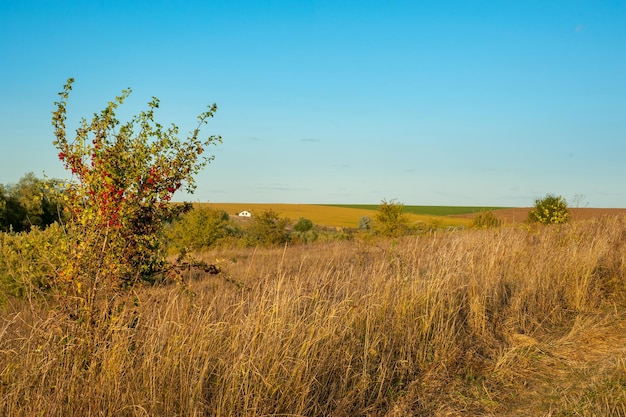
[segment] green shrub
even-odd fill
[[[318,232],[316,240],[318,242],[328,242],[347,241],[353,239],[353,234],[341,227],[337,227],[334,229],[323,229]]]
[[[306,232],[312,229],[313,227],[313,222],[309,219],[304,218],[300,217],[294,226],[294,230],[301,233]]]
[[[178,217],[166,230],[166,236],[170,248],[179,251],[184,251],[197,250],[217,245],[226,239],[239,234],[239,230],[235,224],[231,222],[228,213],[222,210],[214,209],[204,206],[194,208],[188,212]]]
[[[68,242],[63,229],[60,225],[54,224],[45,229],[33,228],[29,232],[9,233],[0,232],[0,294],[9,295],[24,298],[29,298],[48,295],[54,283],[54,279],[68,252]]]
[[[301,242],[306,244],[315,242],[319,236],[318,232],[314,228],[303,232],[293,231],[290,235],[290,239],[294,242]]]
[[[62,217],[63,209],[62,199],[63,189],[61,180],[47,179],[43,180],[39,179],[31,172],[24,175],[17,184],[5,185],[0,184],[0,231],[13,231],[18,232],[30,230],[31,226],[43,228],[57,221]]]
[[[501,226],[501,220],[494,215],[492,211],[488,210],[489,211],[483,211],[474,218],[472,222],[472,227],[480,229],[491,228],[496,228]]]
[[[303,218],[301,216],[295,224],[293,232],[291,232],[290,237],[292,240],[301,242],[306,244],[311,243],[317,240],[318,236],[318,232],[314,228],[313,222],[309,219]]]
[[[528,218],[529,222],[545,224],[559,224],[568,222],[570,219],[570,213],[565,199],[561,196],[556,196],[552,194],[548,194],[544,198],[535,200],[534,208],[529,211]]]
[[[270,209],[257,213],[253,213],[252,217],[244,231],[244,241],[247,246],[266,245],[266,246],[287,243],[289,240],[289,235],[285,227],[290,223],[288,219],[280,217],[275,211]]]

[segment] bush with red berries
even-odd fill
[[[68,139],[65,124],[67,103],[74,79],[69,79],[60,95],[52,120],[56,138],[54,144],[58,150],[58,157],[72,175],[66,190],[66,210],[69,218],[65,227],[68,240],[67,259],[58,270],[56,280],[65,294],[89,303],[104,289],[117,289],[152,280],[165,269],[165,259],[161,246],[161,237],[164,225],[190,206],[171,203],[173,194],[183,187],[190,193],[195,189],[194,177],[213,157],[202,156],[206,146],[222,142],[220,136],[210,136],[206,139],[200,139],[200,127],[212,117],[217,108],[214,104],[198,117],[198,126],[186,140],[179,140],[177,126],[164,127],[154,120],[154,113],[160,103],[155,97],[148,105],[148,109],[122,125],[116,117],[116,110],[131,93],[126,89],[89,122],[82,118],[73,140]]]

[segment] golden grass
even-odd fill
[[[14,302],[5,309],[0,324],[0,416],[75,416],[98,415],[133,416],[342,416],[607,415],[626,416],[625,336],[626,316],[626,219],[614,217],[530,230],[520,228],[444,233],[365,243],[357,240],[269,249],[221,249],[200,255],[223,269],[222,275],[202,277],[190,273],[187,287],[170,286],[143,289],[118,300],[106,317],[90,325],[73,322],[54,309]]]
[[[366,216],[373,219],[376,215],[376,211],[363,209],[319,205],[299,204],[225,203],[198,203],[217,209],[223,210],[233,216],[244,210],[253,211],[273,210],[282,216],[288,218],[295,222],[298,218],[303,217],[311,220],[315,224],[328,227],[339,227],[358,228],[360,218]],[[419,215],[408,213],[406,215],[412,225],[422,223],[428,226],[448,227],[467,226],[471,225],[471,219],[455,217]]]

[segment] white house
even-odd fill
[[[238,213],[239,218],[240,217],[251,217],[251,213],[249,211],[245,210]]]

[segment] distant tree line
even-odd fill
[[[360,218],[359,229],[349,230],[317,226],[309,219],[300,218],[295,221],[282,217],[271,209],[253,213],[252,218],[235,221],[225,211],[203,206],[196,206],[190,211],[182,214],[166,227],[166,237],[169,247],[175,251],[195,251],[217,246],[239,246],[248,247],[290,244],[308,244],[318,241],[331,241],[352,239],[356,233],[369,236],[398,237],[413,233],[422,233],[422,228],[410,228],[408,217],[403,212],[404,206],[395,200],[387,201],[383,200],[373,220],[368,217]]]
[[[236,240],[239,245],[249,246],[283,244],[289,242],[312,243],[325,235],[308,219],[299,218],[293,226],[293,230],[288,231],[290,222],[271,210],[258,213],[243,227],[238,223],[231,220],[226,212],[206,208],[196,208],[185,216],[178,216],[166,230],[166,237],[171,246],[178,248],[198,249],[223,244],[233,244]],[[29,232],[33,227],[44,228],[63,218],[64,187],[61,180],[39,179],[31,172],[26,174],[15,184],[0,184],[0,232]],[[388,201],[382,200],[373,220],[366,216],[359,220],[359,231],[383,236],[396,237],[416,232],[409,227],[407,216],[403,212],[403,204],[394,200]],[[529,213],[528,221],[547,224],[567,222],[570,216],[566,201],[563,197],[549,194],[544,198],[535,200],[535,206]],[[501,222],[489,211],[476,216],[472,228],[498,227]]]
[[[225,211],[203,206],[199,206],[190,211],[179,216],[166,229],[166,238],[171,249],[178,250],[192,251],[214,246],[229,245],[249,247],[277,245],[287,243],[295,238],[299,238],[306,244],[305,236],[300,237],[299,233],[305,233],[314,226],[310,220],[302,219],[296,224],[301,227],[291,233],[287,230],[291,220],[279,216],[274,210],[267,210],[254,213],[250,219],[245,219],[244,223],[234,221]],[[301,226],[304,222],[307,226]]]
[[[63,214],[62,205],[62,180],[44,180],[37,178],[32,172],[25,174],[16,184],[0,184],[0,231],[7,232],[11,231],[18,232],[29,231],[33,227],[44,228],[59,220]]]

